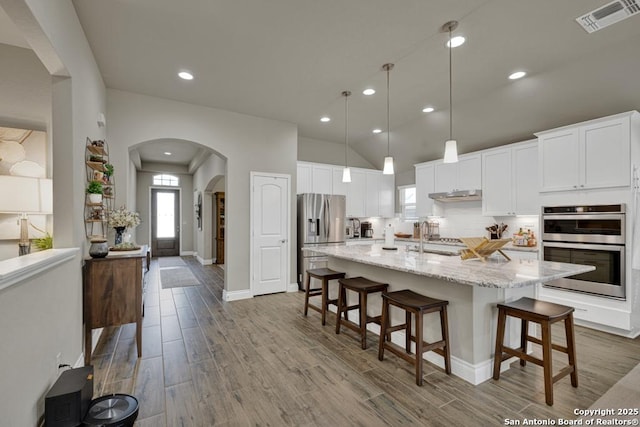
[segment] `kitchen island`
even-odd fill
[[[491,257],[486,262],[476,259],[462,261],[461,257],[412,252],[401,246],[394,250],[386,250],[379,244],[355,246],[333,246],[314,248],[314,252],[329,256],[329,268],[346,272],[348,277],[362,276],[377,281],[388,283],[390,291],[408,289],[432,297],[449,301],[449,327],[452,373],[473,384],[478,384],[491,378],[496,329],[497,303],[514,300],[524,296],[535,297],[536,284],[593,270],[590,266],[532,260],[516,260],[508,261],[503,258]],[[436,314],[425,315],[425,339],[430,342],[440,339],[439,320]],[[368,311],[370,315],[380,314],[381,296],[373,295],[369,298]],[[518,342],[519,327],[515,321],[508,324],[506,337],[513,344]],[[426,359],[442,367],[442,358],[430,352],[424,355]],[[399,312],[391,311],[392,324],[402,323],[405,317]],[[401,332],[394,334],[393,341],[401,345],[404,340]],[[371,323],[368,329],[379,334],[379,326]],[[503,370],[508,367],[509,361],[503,363]]]

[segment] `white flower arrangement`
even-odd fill
[[[131,228],[135,227],[140,224],[140,217],[138,212],[134,212],[127,210],[124,206],[117,209],[109,212],[108,221],[109,226],[114,227],[124,227]]]

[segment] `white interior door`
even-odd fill
[[[252,173],[251,222],[252,239],[251,276],[251,287],[253,295],[259,295],[287,291],[289,276],[290,240],[289,236],[290,224],[290,176],[272,174]]]

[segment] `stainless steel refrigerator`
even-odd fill
[[[345,243],[346,220],[346,197],[342,195],[331,195],[306,193],[298,195],[297,199],[298,255],[298,287],[303,290],[306,279],[306,271],[310,269],[328,267],[328,257],[315,255],[301,249],[305,247],[315,247],[325,245],[337,245]]]

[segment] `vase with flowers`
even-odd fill
[[[109,212],[108,224],[115,229],[116,233],[115,238],[115,243],[116,247],[123,244],[123,233],[128,228],[133,228],[140,224],[140,218],[139,213],[128,210],[124,206]]]

